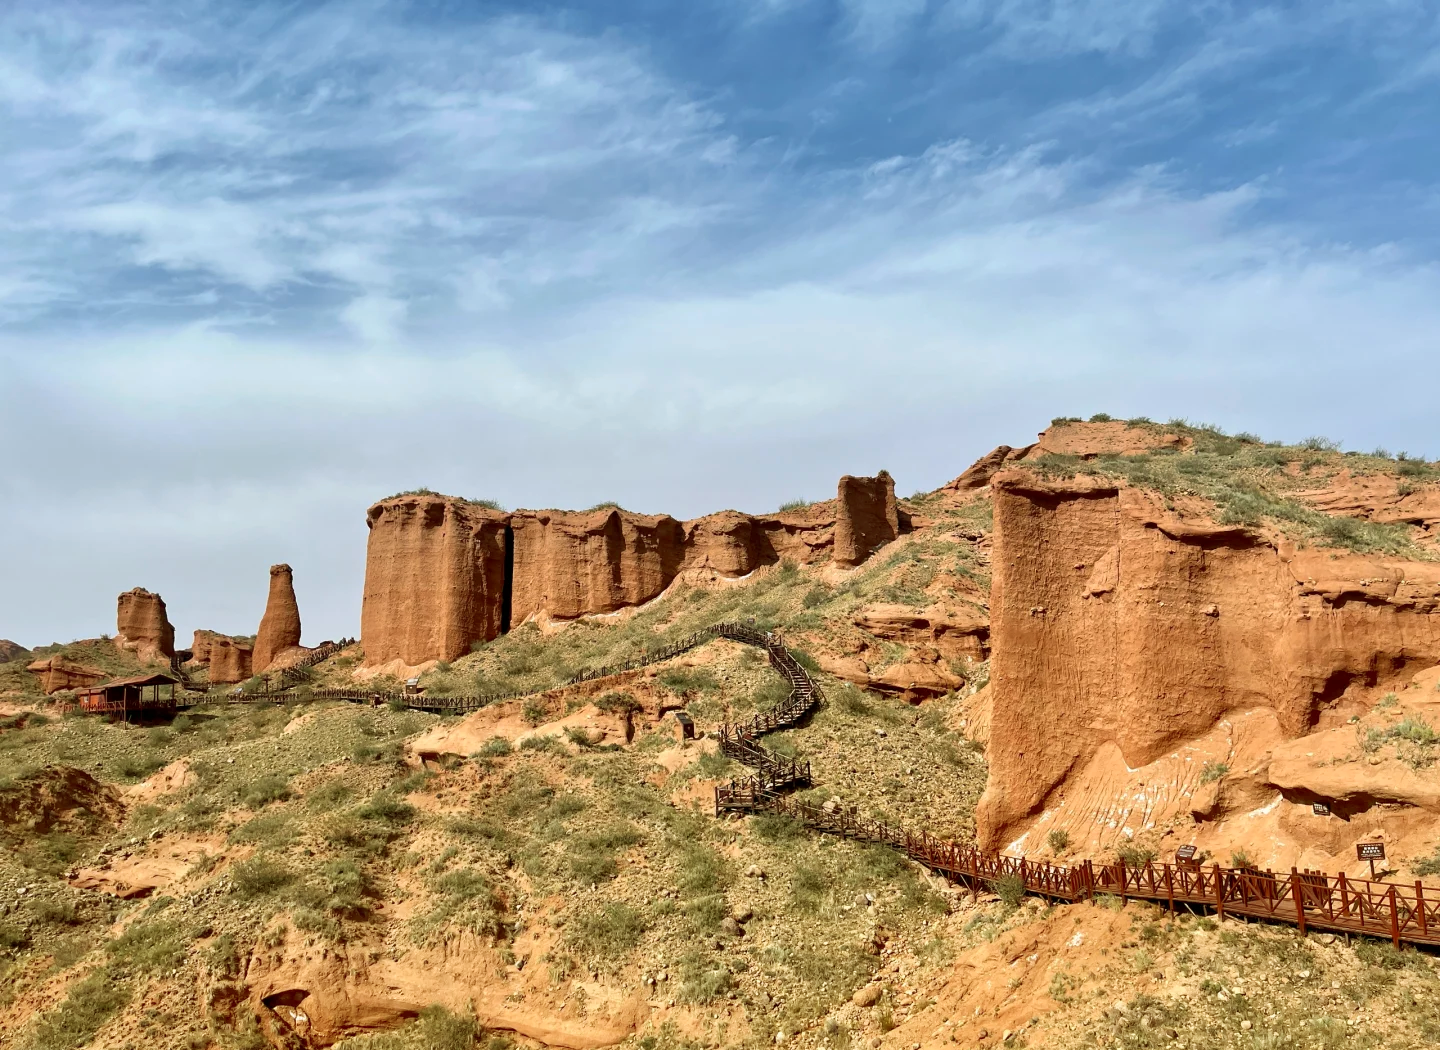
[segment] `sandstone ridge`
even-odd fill
[[[380,501],[367,511],[369,534],[361,628],[367,665],[415,665],[462,656],[474,642],[490,640],[518,624],[537,618],[568,620],[642,605],[662,594],[683,571],[736,579],[786,558],[807,565],[829,558],[842,568],[860,564],[878,547],[897,538],[903,526],[892,479],[884,473],[874,478],[842,477],[836,499],[768,516],[726,511],[685,522],[666,515],[645,515],[607,505],[587,511],[527,510],[504,512],[456,498],[427,493],[407,494]],[[256,671],[264,670],[257,639]]]

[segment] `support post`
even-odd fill
[[[1168,909],[1173,917],[1175,910],[1172,871],[1171,867],[1167,862],[1164,866]]]
[[[1291,892],[1294,899],[1298,927],[1300,935],[1304,937],[1306,933],[1306,923],[1300,881],[1297,869],[1292,866],[1291,873]]]
[[[1223,920],[1224,916],[1224,899],[1223,882],[1220,866],[1216,862],[1214,869],[1215,890],[1217,914],[1219,918]]]
[[[1392,883],[1388,889],[1387,895],[1390,909],[1390,916],[1391,936],[1394,947],[1398,950],[1401,945],[1399,933],[1399,923],[1396,888]]]
[[[1428,936],[1428,920],[1426,914],[1422,883],[1417,880],[1415,884],[1416,900],[1416,905],[1420,930],[1422,936]]]

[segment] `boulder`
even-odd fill
[[[292,569],[289,565],[281,564],[270,567],[270,581],[266,607],[259,626],[253,652],[254,672],[261,673],[268,669],[278,655],[286,650],[299,646],[301,637],[301,623],[293,585]]]
[[[102,670],[84,665],[59,655],[34,661],[27,666],[27,670],[39,678],[41,688],[47,694],[52,694],[61,690],[82,688],[110,677]]]
[[[900,530],[899,511],[894,492],[893,478],[885,471],[874,477],[841,476],[838,487],[832,559],[837,564],[848,568],[862,563],[877,548],[896,539]]]
[[[161,596],[138,587],[119,595],[117,609],[117,632],[115,643],[120,648],[134,653],[143,662],[169,662],[175,655],[173,627],[168,620],[165,604]]]

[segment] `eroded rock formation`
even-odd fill
[[[227,636],[215,635],[211,640],[208,655],[209,677],[210,682],[216,684],[226,684],[242,682],[251,677],[254,672],[253,650]]]
[[[849,567],[860,564],[877,548],[896,539],[900,531],[899,511],[895,496],[893,478],[885,471],[874,477],[842,476],[839,482],[836,505],[833,558],[836,564]]]
[[[15,642],[5,639],[0,639],[0,663],[7,662],[20,658],[29,654],[29,650]]]
[[[289,565],[280,564],[271,566],[267,604],[258,629],[253,652],[255,673],[263,673],[282,652],[300,645],[301,623],[293,585],[292,569]]]
[[[37,660],[27,665],[27,671],[36,675],[44,692],[50,694],[65,689],[83,688],[109,677],[104,671],[78,663],[60,655]]]
[[[116,644],[121,648],[133,652],[143,662],[167,662],[175,655],[173,627],[168,620],[165,604],[161,596],[138,587],[119,595],[118,599]]]
[[[515,513],[510,521],[514,537],[513,620],[518,623],[542,611],[563,620],[640,604],[659,595],[680,571],[684,556],[684,531],[679,521],[668,516],[646,516],[613,508],[589,512],[540,511]]]
[[[563,620],[615,611],[652,601],[688,569],[733,579],[788,558],[806,565],[825,559],[843,536],[848,566],[897,535],[901,524],[890,477],[843,479],[840,499],[763,517],[727,511],[686,522],[664,515],[648,516],[612,507],[583,512],[546,510],[505,513],[440,495],[405,495],[381,501],[368,510],[369,539],[361,630],[367,666],[397,662],[409,666],[462,656],[474,642],[492,639],[510,626],[541,615]],[[257,639],[256,672],[264,669]]]
[[[1306,548],[1235,526],[1181,519],[1151,494],[1097,477],[1050,484],[1018,469],[994,476],[995,524],[992,601],[992,713],[989,782],[977,813],[977,833],[986,847],[1006,846],[1035,817],[1081,801],[1066,794],[1097,761],[1115,766],[1116,785],[1131,771],[1163,759],[1183,743],[1222,732],[1226,719],[1246,711],[1269,713],[1281,739],[1337,724],[1366,709],[1365,698],[1440,660],[1440,565]]]
[[[411,666],[430,660],[455,658],[467,652],[473,641],[493,639],[502,629],[508,515],[446,496],[416,495],[391,498],[371,506],[367,515],[369,534],[360,632],[368,665],[398,661]]]

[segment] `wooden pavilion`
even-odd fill
[[[124,718],[131,712],[158,710],[173,711],[177,707],[176,694],[179,680],[170,674],[157,672],[150,674],[114,680],[76,690],[76,704],[83,713],[98,714],[118,713]]]

